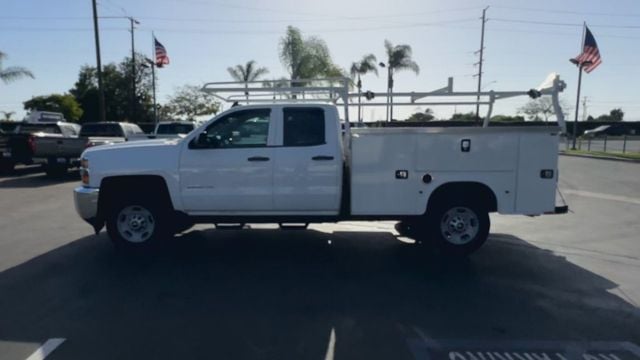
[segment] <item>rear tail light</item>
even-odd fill
[[[29,148],[33,154],[34,153],[35,153],[36,148],[34,138],[32,135],[30,135],[27,140]]]

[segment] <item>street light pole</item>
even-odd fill
[[[95,42],[96,50],[97,74],[98,82],[98,91],[99,113],[99,117],[101,122],[105,122],[106,120],[105,100],[102,75],[101,58],[100,44],[99,37],[99,30],[96,0],[92,0],[93,13],[94,31]]]
[[[578,65],[579,76],[578,77],[578,82],[575,113],[573,128],[573,133],[572,150],[576,150],[576,144],[577,132],[578,122],[579,106],[581,86],[581,81],[582,77],[583,69],[585,63],[583,63]]]
[[[136,109],[136,69],[135,48],[135,44],[134,33],[135,25],[140,23],[132,17],[128,17],[130,22],[131,42],[131,51],[132,69],[131,67],[132,75],[132,89],[131,102],[130,117],[130,121],[134,122]]]
[[[578,122],[580,99],[581,83],[583,68],[592,64],[592,61],[584,61],[581,63],[574,59],[569,59],[573,64],[577,65],[579,73],[578,79],[578,83],[576,101],[575,115],[574,120],[573,129],[572,134],[573,132],[572,150],[576,150],[576,143]]]
[[[486,16],[486,12],[489,7],[483,9],[482,17],[481,40],[479,52],[478,73],[478,81],[477,88],[478,96],[477,94],[476,115],[476,122],[479,122],[480,94],[482,85],[483,65],[484,42],[485,32]]]

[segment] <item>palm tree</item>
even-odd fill
[[[292,87],[305,86],[306,83],[295,81],[301,79],[315,79],[325,77],[344,77],[343,71],[336,65],[332,61],[328,47],[324,41],[316,37],[303,38],[300,30],[292,26],[288,26],[285,36],[280,40],[279,53],[281,61],[289,73]]]
[[[363,57],[360,61],[352,63],[350,71],[351,78],[357,77],[356,85],[358,89],[358,121],[361,122],[361,101],[362,85],[361,76],[366,74],[372,72],[378,75],[377,64],[377,60],[374,54],[368,54]]]
[[[16,113],[13,111],[0,111],[4,116],[3,119],[0,120],[5,121],[10,121],[12,120],[12,116]]]
[[[248,82],[256,81],[256,80],[269,72],[267,68],[263,67],[256,67],[256,60],[250,60],[244,65],[239,64],[234,67],[228,67],[227,70],[232,78],[237,81],[245,83],[245,88],[248,90]],[[245,90],[245,95],[248,101],[249,92]]]
[[[416,75],[419,74],[419,66],[412,58],[412,51],[411,46],[402,44],[400,45],[393,46],[391,42],[386,39],[384,44],[388,60],[386,65],[388,72],[388,101],[389,107],[388,116],[388,121],[393,120],[393,97],[392,93],[393,89],[393,74],[398,71],[407,70],[413,71]]]
[[[7,56],[6,54],[0,51],[0,80],[5,83],[8,83],[19,79],[23,77],[29,77],[34,78],[34,76],[28,69],[21,67],[14,66],[3,69],[2,66],[2,62]]]

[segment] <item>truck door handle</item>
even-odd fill
[[[332,156],[328,156],[325,155],[321,156],[316,156],[312,157],[312,160],[317,161],[327,161],[332,160],[335,158]]]
[[[249,157],[247,160],[251,162],[255,162],[262,161],[260,162],[268,161],[271,159],[268,157],[259,156],[255,156],[253,157]]]

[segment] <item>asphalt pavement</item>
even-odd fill
[[[640,164],[568,157],[560,157],[560,187],[572,210],[570,214],[536,217],[493,215],[491,237],[482,249],[465,261],[447,260],[395,235],[392,222],[351,222],[313,225],[309,230],[277,230],[255,225],[249,230],[217,230],[203,224],[178,237],[160,251],[148,256],[128,256],[116,252],[103,232],[96,237],[89,226],[75,215],[70,191],[78,184],[77,173],[54,181],[32,169],[20,169],[18,175],[0,178],[0,359],[26,359],[38,351],[48,359],[432,359],[467,360],[613,360],[640,359],[640,268]]]

